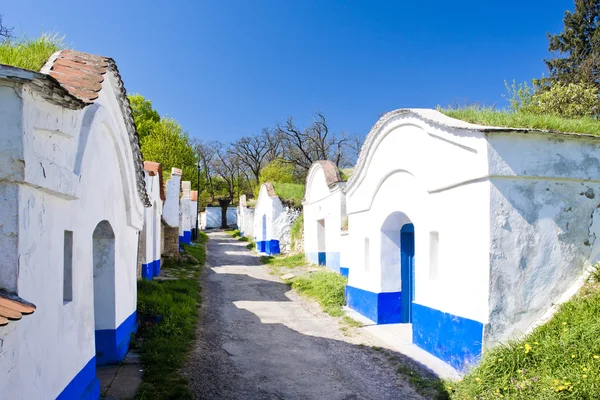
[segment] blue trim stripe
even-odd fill
[[[268,241],[260,241],[256,242],[256,247],[258,252],[267,253],[265,254],[272,255],[276,255],[280,254],[280,248],[279,241],[277,240],[270,240]]]
[[[96,360],[98,365],[102,365],[118,363],[124,359],[127,353],[130,344],[131,334],[137,332],[137,327],[136,310],[120,325],[115,329],[95,330],[96,352]]]
[[[92,357],[87,363],[67,385],[58,396],[56,400],[72,400],[76,399],[85,400],[97,400],[100,396],[100,383],[96,375],[96,358]]]
[[[141,274],[142,278],[148,280],[152,280],[153,276],[153,270],[154,262],[146,264],[142,264]]]
[[[343,276],[348,277],[349,275],[349,268],[342,268],[344,267],[340,268],[340,274]]]
[[[483,324],[477,321],[457,316],[418,304],[413,302],[412,336],[414,344],[446,362],[458,370],[465,371],[469,365],[477,364],[482,352]]]
[[[395,292],[375,293],[347,285],[345,293],[347,305],[352,309],[367,317],[378,324],[384,324],[399,323],[401,319],[401,304],[402,292]]]

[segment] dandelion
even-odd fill
[[[585,367],[583,367],[583,371],[587,371],[588,369]]]
[[[585,374],[583,376],[584,380],[585,379],[589,376]]]
[[[594,355],[593,358],[596,359],[600,358],[598,355]]]
[[[502,358],[497,358],[499,359],[496,361],[501,362],[504,360]]]
[[[526,354],[530,352],[532,348],[527,342],[525,345],[525,352]]]
[[[572,358],[576,358],[576,354],[572,354]]]
[[[567,325],[567,323],[565,322],[563,322],[562,325]]]

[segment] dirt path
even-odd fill
[[[201,278],[202,294],[198,340],[185,371],[190,380],[191,388],[196,399],[371,399],[421,399],[412,388],[398,378],[393,368],[370,348],[363,346],[375,344],[358,332],[354,337],[345,337],[339,329],[339,320],[326,315],[312,302],[302,298],[268,272],[254,253],[245,248],[246,243],[238,241],[222,232],[211,232],[208,244],[207,266]]]

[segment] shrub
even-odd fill
[[[600,112],[600,98],[597,90],[595,86],[583,82],[566,84],[559,82],[554,82],[547,87],[539,89],[533,94],[529,103],[521,109],[522,111],[540,115],[541,114],[548,114],[555,115],[567,118],[576,118],[597,116]]]

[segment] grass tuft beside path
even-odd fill
[[[485,107],[466,107],[464,108],[438,108],[438,111],[450,117],[472,123],[484,125],[500,127],[525,128],[547,130],[560,132],[588,134],[600,136],[600,120],[592,118],[583,118],[571,119],[550,115],[539,115],[520,112],[514,112]]]
[[[200,232],[199,242],[192,246],[185,246],[185,251],[199,262],[186,262],[166,264],[163,269],[175,279],[150,281],[144,280],[138,281],[138,309],[139,327],[136,345],[140,353],[144,369],[143,381],[135,398],[142,399],[191,399],[187,381],[179,372],[183,365],[195,338],[196,325],[198,321],[198,306],[200,299],[199,275],[206,258],[205,242],[209,239],[204,232]]]
[[[316,300],[321,306],[324,311],[328,314],[335,317],[340,317],[344,315],[342,308],[346,303],[345,298],[345,288],[347,284],[347,278],[334,272],[326,271],[319,271],[306,276],[300,276],[292,279],[292,288],[303,294]]]
[[[450,385],[453,399],[596,399],[600,398],[600,286],[597,281],[587,283],[575,297],[562,305],[550,321],[538,328],[521,340],[513,341],[495,348],[485,354],[480,364],[460,382]]]

